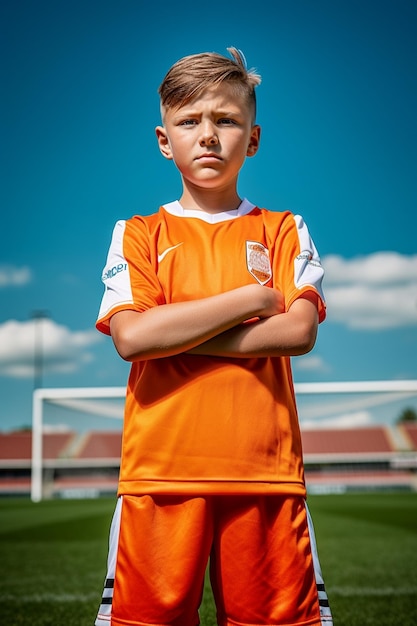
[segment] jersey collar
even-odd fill
[[[249,214],[256,206],[244,198],[238,208],[233,210],[213,214],[198,210],[190,209],[184,209],[178,201],[176,201],[163,205],[163,208],[170,214],[179,217],[187,217],[196,218],[209,223],[218,223],[234,219]]]

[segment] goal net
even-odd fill
[[[417,415],[417,380],[379,381],[296,383],[295,388],[303,443],[307,488],[312,493],[342,492],[351,489],[377,488],[417,489],[417,422],[411,419]],[[31,497],[34,502],[53,497],[93,497],[116,493],[120,460],[122,421],[126,387],[74,388],[35,389],[33,398],[31,481]],[[410,418],[398,424],[398,418]]]

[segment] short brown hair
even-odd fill
[[[261,83],[261,76],[253,69],[247,70],[244,54],[239,49],[232,47],[227,49],[233,58],[226,57],[217,53],[202,53],[186,56],[177,61],[166,74],[158,90],[162,107],[173,108],[178,108],[186,104],[199,95],[207,88],[226,82],[234,86],[236,93],[245,97],[253,111],[253,119],[255,119],[256,111],[256,104],[255,87]]]

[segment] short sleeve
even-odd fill
[[[274,252],[274,275],[277,279],[277,288],[281,289],[284,295],[287,311],[295,300],[308,291],[314,291],[319,297],[319,323],[326,318],[326,307],[322,284],[324,272],[318,252],[309,232],[308,227],[301,216],[289,214],[282,226],[276,248]]]
[[[123,310],[134,310],[140,312],[157,305],[163,301],[162,291],[152,263],[146,226],[138,217],[130,220],[121,220],[117,222],[114,228],[105,266],[102,273],[102,281],[104,285],[104,291],[96,323],[96,328],[105,334],[110,334],[110,318],[117,312]]]

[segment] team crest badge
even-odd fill
[[[272,273],[268,249],[261,243],[252,241],[246,241],[246,252],[247,266],[248,270],[261,285],[266,284],[272,277]]]

